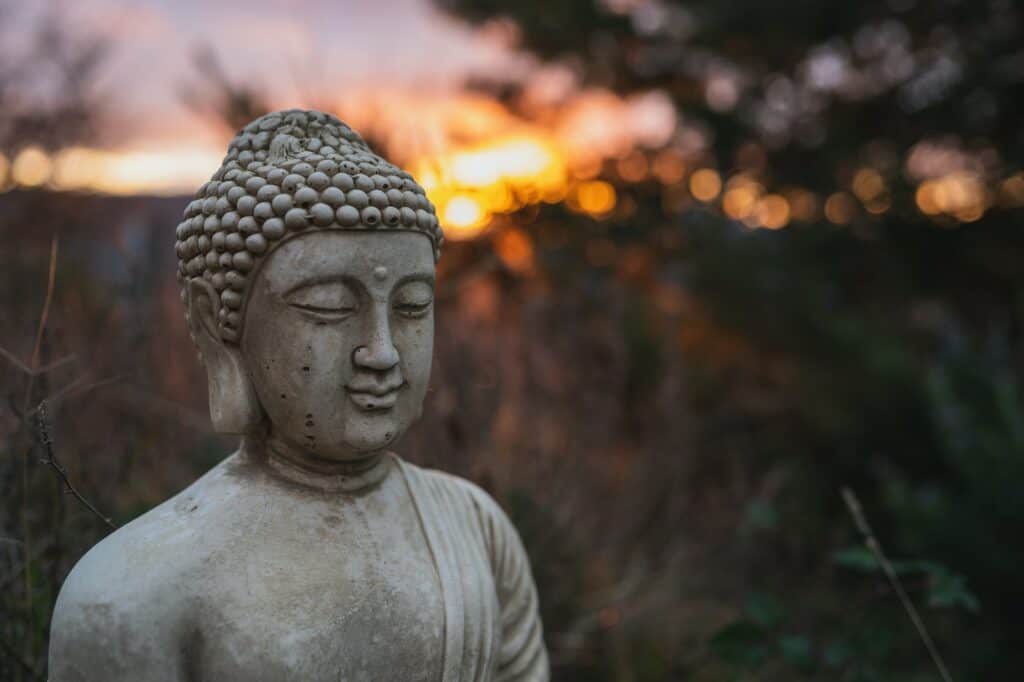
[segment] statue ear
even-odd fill
[[[243,361],[240,349],[224,343],[219,334],[217,322],[217,313],[219,298],[210,283],[200,278],[192,278],[188,285],[188,300],[189,322],[192,335],[201,353],[207,374],[210,412],[214,428],[219,433],[246,434],[259,425],[262,418],[258,400]]]

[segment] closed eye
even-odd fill
[[[304,313],[322,320],[341,320],[358,310],[358,298],[344,282],[328,282],[302,287],[289,293],[285,298],[288,304]]]
[[[393,302],[393,308],[396,313],[407,318],[420,318],[428,314],[433,304],[433,288],[431,283],[420,279],[415,279],[401,284],[394,293]]]
[[[404,316],[412,318],[422,317],[428,313],[432,305],[432,301],[425,301],[427,302],[417,303],[409,302],[398,304],[394,306],[395,311]]]
[[[345,317],[357,310],[353,307],[326,307],[306,304],[292,303],[291,305],[299,310],[319,316],[340,318]]]

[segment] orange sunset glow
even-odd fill
[[[664,91],[650,90],[624,96],[601,88],[582,87],[567,68],[534,66],[513,51],[500,30],[473,31],[464,26],[442,23],[427,5],[410,0],[396,31],[408,33],[409,43],[377,67],[384,76],[368,82],[349,70],[311,99],[305,90],[276,77],[285,86],[267,95],[266,107],[314,106],[335,112],[396,162],[409,168],[421,180],[451,239],[470,239],[485,233],[495,217],[540,203],[557,204],[599,220],[611,218],[622,205],[623,188],[653,182],[664,188],[663,206],[675,212],[697,204],[707,206],[749,229],[777,229],[822,218],[835,225],[848,225],[860,216],[871,219],[894,210],[893,173],[865,164],[820,195],[800,186],[773,187],[764,145],[754,141],[743,145],[733,168],[721,168],[714,160],[713,142],[699,126],[693,127]],[[220,163],[230,133],[184,109],[180,101],[165,105],[174,87],[160,88],[158,75],[168,84],[188,67],[179,51],[165,52],[143,77],[136,72],[137,98],[150,91],[155,96],[136,105],[141,115],[106,147],[74,146],[56,150],[30,145],[0,157],[0,192],[18,187],[122,195],[186,195],[194,191]],[[912,209],[931,221],[971,224],[994,205],[1017,206],[1024,203],[1021,175],[991,176],[969,154],[941,142],[923,140],[907,154],[905,172],[913,184]],[[142,34],[153,40],[198,9],[166,11],[144,3],[135,10],[131,24],[143,33],[126,36],[128,22],[107,20],[118,15],[114,3],[99,2],[96,11],[82,15],[112,33],[127,57],[147,50]],[[459,78],[476,70],[518,72],[525,86],[514,106],[458,85]],[[319,39],[307,25],[284,22],[287,51],[306,56]],[[419,60],[416,46],[425,34],[434,45],[449,44],[452,54],[429,68]],[[351,58],[364,36],[357,32],[342,47],[321,45],[324,57]],[[368,11],[359,18],[369,26],[391,24],[388,15]],[[226,71],[246,74],[240,63],[225,63]],[[426,87],[416,79],[435,78],[442,87]],[[260,88],[265,84],[250,74],[239,76]],[[279,74],[280,63],[259,73]],[[432,26],[432,33],[422,34],[421,25]],[[161,102],[161,110],[144,110]]]
[[[649,113],[613,96],[585,93],[570,104],[553,125],[544,126],[517,118],[494,100],[474,95],[454,95],[442,99],[419,95],[414,92],[367,93],[336,106],[347,122],[383,143],[388,154],[411,169],[435,204],[451,239],[470,239],[486,229],[495,214],[508,213],[531,204],[567,202],[571,209],[597,216],[606,215],[615,205],[614,190],[606,182],[586,181],[593,167],[617,152],[633,150],[646,135],[669,136],[674,120],[656,122],[663,130],[650,130]],[[223,151],[211,146],[169,149],[109,150],[74,147],[49,154],[36,146],[24,148],[12,161],[0,157],[0,171],[9,166],[9,182],[0,172],[0,186],[45,187],[59,191],[84,191],[120,195],[148,194],[165,195],[189,194],[207,179],[211,168],[218,167]],[[673,157],[661,160],[661,173],[673,183],[682,179],[682,160]],[[591,123],[576,126],[582,118]]]

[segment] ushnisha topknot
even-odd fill
[[[176,229],[179,281],[182,285],[182,300],[187,303],[188,280],[201,277],[209,281],[220,297],[218,324],[222,339],[236,343],[240,337],[248,278],[263,257],[282,241],[307,231],[317,229],[417,231],[431,239],[437,260],[444,238],[433,206],[411,175],[373,152],[363,139],[338,118],[322,112],[293,109],[266,114],[247,125],[232,140],[226,157],[210,181],[200,187]]]

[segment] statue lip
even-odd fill
[[[346,390],[353,403],[362,410],[373,411],[390,409],[396,404],[400,390],[407,384],[403,381],[397,384],[375,385],[362,385],[358,384],[346,386]]]

